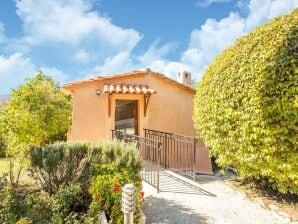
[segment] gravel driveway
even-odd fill
[[[267,210],[263,208],[258,204],[246,199],[244,195],[238,193],[226,185],[223,181],[213,178],[201,177],[196,185],[196,190],[172,177],[178,177],[185,181],[190,182],[187,178],[181,177],[169,171],[164,171],[161,175],[161,192],[157,194],[155,189],[143,181],[143,186],[145,194],[145,201],[143,210],[147,218],[146,223],[157,224],[199,224],[197,223],[207,224],[211,223],[218,224],[279,224],[290,223],[289,219],[281,216],[272,211]]]

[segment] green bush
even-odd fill
[[[12,224],[19,223],[37,223],[44,224],[49,223],[51,215],[51,210],[48,202],[49,200],[48,195],[26,189],[15,189],[9,186],[1,190],[0,195],[0,223]]]
[[[121,205],[120,201],[121,193],[121,186],[127,183],[132,183],[136,185],[138,190],[138,209],[136,213],[136,218],[140,217],[140,212],[139,208],[142,201],[140,172],[142,168],[142,164],[137,150],[135,144],[127,144],[115,141],[101,141],[95,144],[83,142],[62,142],[40,147],[36,147],[32,148],[30,157],[31,163],[31,174],[38,182],[46,192],[47,198],[46,208],[50,208],[50,211],[46,210],[50,217],[46,219],[48,223],[86,223],[98,223],[97,218],[101,211],[106,211],[113,223],[120,223],[122,219]],[[15,221],[21,218],[25,218],[34,223],[38,223],[33,219],[34,215],[25,215],[27,211],[24,207],[24,203],[20,202],[21,204],[17,210],[10,210],[6,213],[13,215]],[[12,203],[8,203],[10,206],[15,207]],[[102,200],[98,201],[99,194]],[[26,211],[18,214],[19,211]]]
[[[105,164],[97,167],[98,176],[93,180],[92,185],[90,189],[90,193],[92,194],[93,201],[90,207],[94,214],[98,214],[104,210],[108,217],[110,222],[116,224],[123,224],[123,214],[121,210],[121,189],[124,185],[128,183],[132,183],[136,186],[137,190],[137,199],[136,197],[137,204],[137,208],[133,218],[137,224],[140,216],[140,207],[142,203],[143,199],[142,188],[142,181],[140,176],[139,169],[132,172],[127,168],[122,166],[118,166],[114,163],[109,164]]]
[[[61,184],[67,185],[79,183],[86,192],[89,188],[91,183],[91,179],[94,174],[94,164],[109,163],[115,162],[116,166],[126,167],[132,172],[134,172],[141,169],[141,163],[134,145],[128,145],[118,142],[101,141],[97,143],[77,142],[61,142],[48,145],[41,147],[35,147],[31,149],[30,159],[31,163],[30,170],[31,175],[41,186],[45,191],[52,194],[57,192]]]
[[[100,144],[97,145],[89,143],[79,142],[60,142],[44,146],[31,148],[30,157],[31,164],[29,169],[32,177],[39,183],[43,190],[52,194],[57,192],[61,184],[62,185],[67,185],[79,183],[82,189],[89,190],[92,173],[92,169],[91,164],[100,162],[102,151],[101,153],[102,148]]]
[[[87,212],[89,203],[85,203],[87,198],[84,198],[84,195],[80,185],[76,184],[77,185],[68,185],[70,186],[62,185],[60,186],[58,192],[51,197],[51,206],[52,214],[51,223],[65,223],[69,224],[76,223],[83,223],[83,218],[85,213]]]
[[[298,194],[298,146],[297,142],[298,106],[298,8],[288,14],[275,18],[266,24],[259,27],[250,33],[238,39],[235,44],[223,51],[206,70],[197,88],[197,92],[195,97],[194,116],[195,125],[199,133],[211,150],[212,155],[217,156],[217,161],[221,166],[234,165],[240,174],[250,177],[267,180],[270,185],[284,193],[288,192]]]

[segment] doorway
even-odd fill
[[[133,135],[138,135],[138,101],[136,100],[116,100],[115,113],[115,130],[119,130],[125,133]]]

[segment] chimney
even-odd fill
[[[191,87],[191,72],[185,71],[180,71],[179,73],[178,71],[177,80],[178,82],[186,86]]]

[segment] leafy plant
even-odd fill
[[[134,214],[135,223],[139,223],[138,222],[140,215],[140,207],[142,203],[143,199],[143,194],[141,191],[142,187],[142,183],[140,175],[138,171],[132,172],[128,169],[124,167],[118,166],[114,163],[109,164],[105,164],[97,167],[98,176],[94,178],[90,192],[92,195],[93,201],[90,207],[93,212],[98,214],[102,211],[105,211],[108,216],[111,223],[119,224],[123,224],[123,214],[121,210],[121,189],[125,184],[130,183],[134,184],[137,189],[137,208]]]
[[[92,169],[91,164],[100,162],[102,148],[100,144],[97,145],[84,142],[61,142],[43,146],[33,147],[30,152],[31,165],[29,169],[32,177],[38,182],[42,189],[51,194],[56,193],[59,189],[60,185],[69,185],[78,183],[86,192],[89,189],[92,175]]]
[[[70,127],[71,115],[71,105],[70,98],[68,95],[61,91],[59,85],[53,81],[51,77],[44,75],[40,70],[34,78],[27,79],[27,81],[17,89],[12,91],[12,94],[5,107],[0,114],[0,125],[7,144],[7,155],[14,160],[14,163],[18,163],[20,168],[19,173],[24,166],[28,161],[29,149],[33,146],[39,146],[54,141],[66,139],[66,133]],[[10,180],[17,185],[19,176],[18,174],[16,180]]]
[[[20,190],[15,189],[9,186],[1,190],[0,195],[1,202],[0,203],[0,222],[9,224],[20,223],[48,223],[51,213],[51,211],[48,203],[48,199],[47,195],[43,195],[42,193],[33,191],[28,189],[18,189]]]
[[[298,110],[298,25],[298,8],[288,14],[275,18],[266,24],[257,28],[249,34],[238,39],[235,44],[222,52],[206,70],[197,88],[194,109],[194,119],[196,128],[221,166],[234,165],[239,173],[244,176],[267,180],[267,183],[284,193],[288,192],[298,194],[298,147],[297,140]]]

